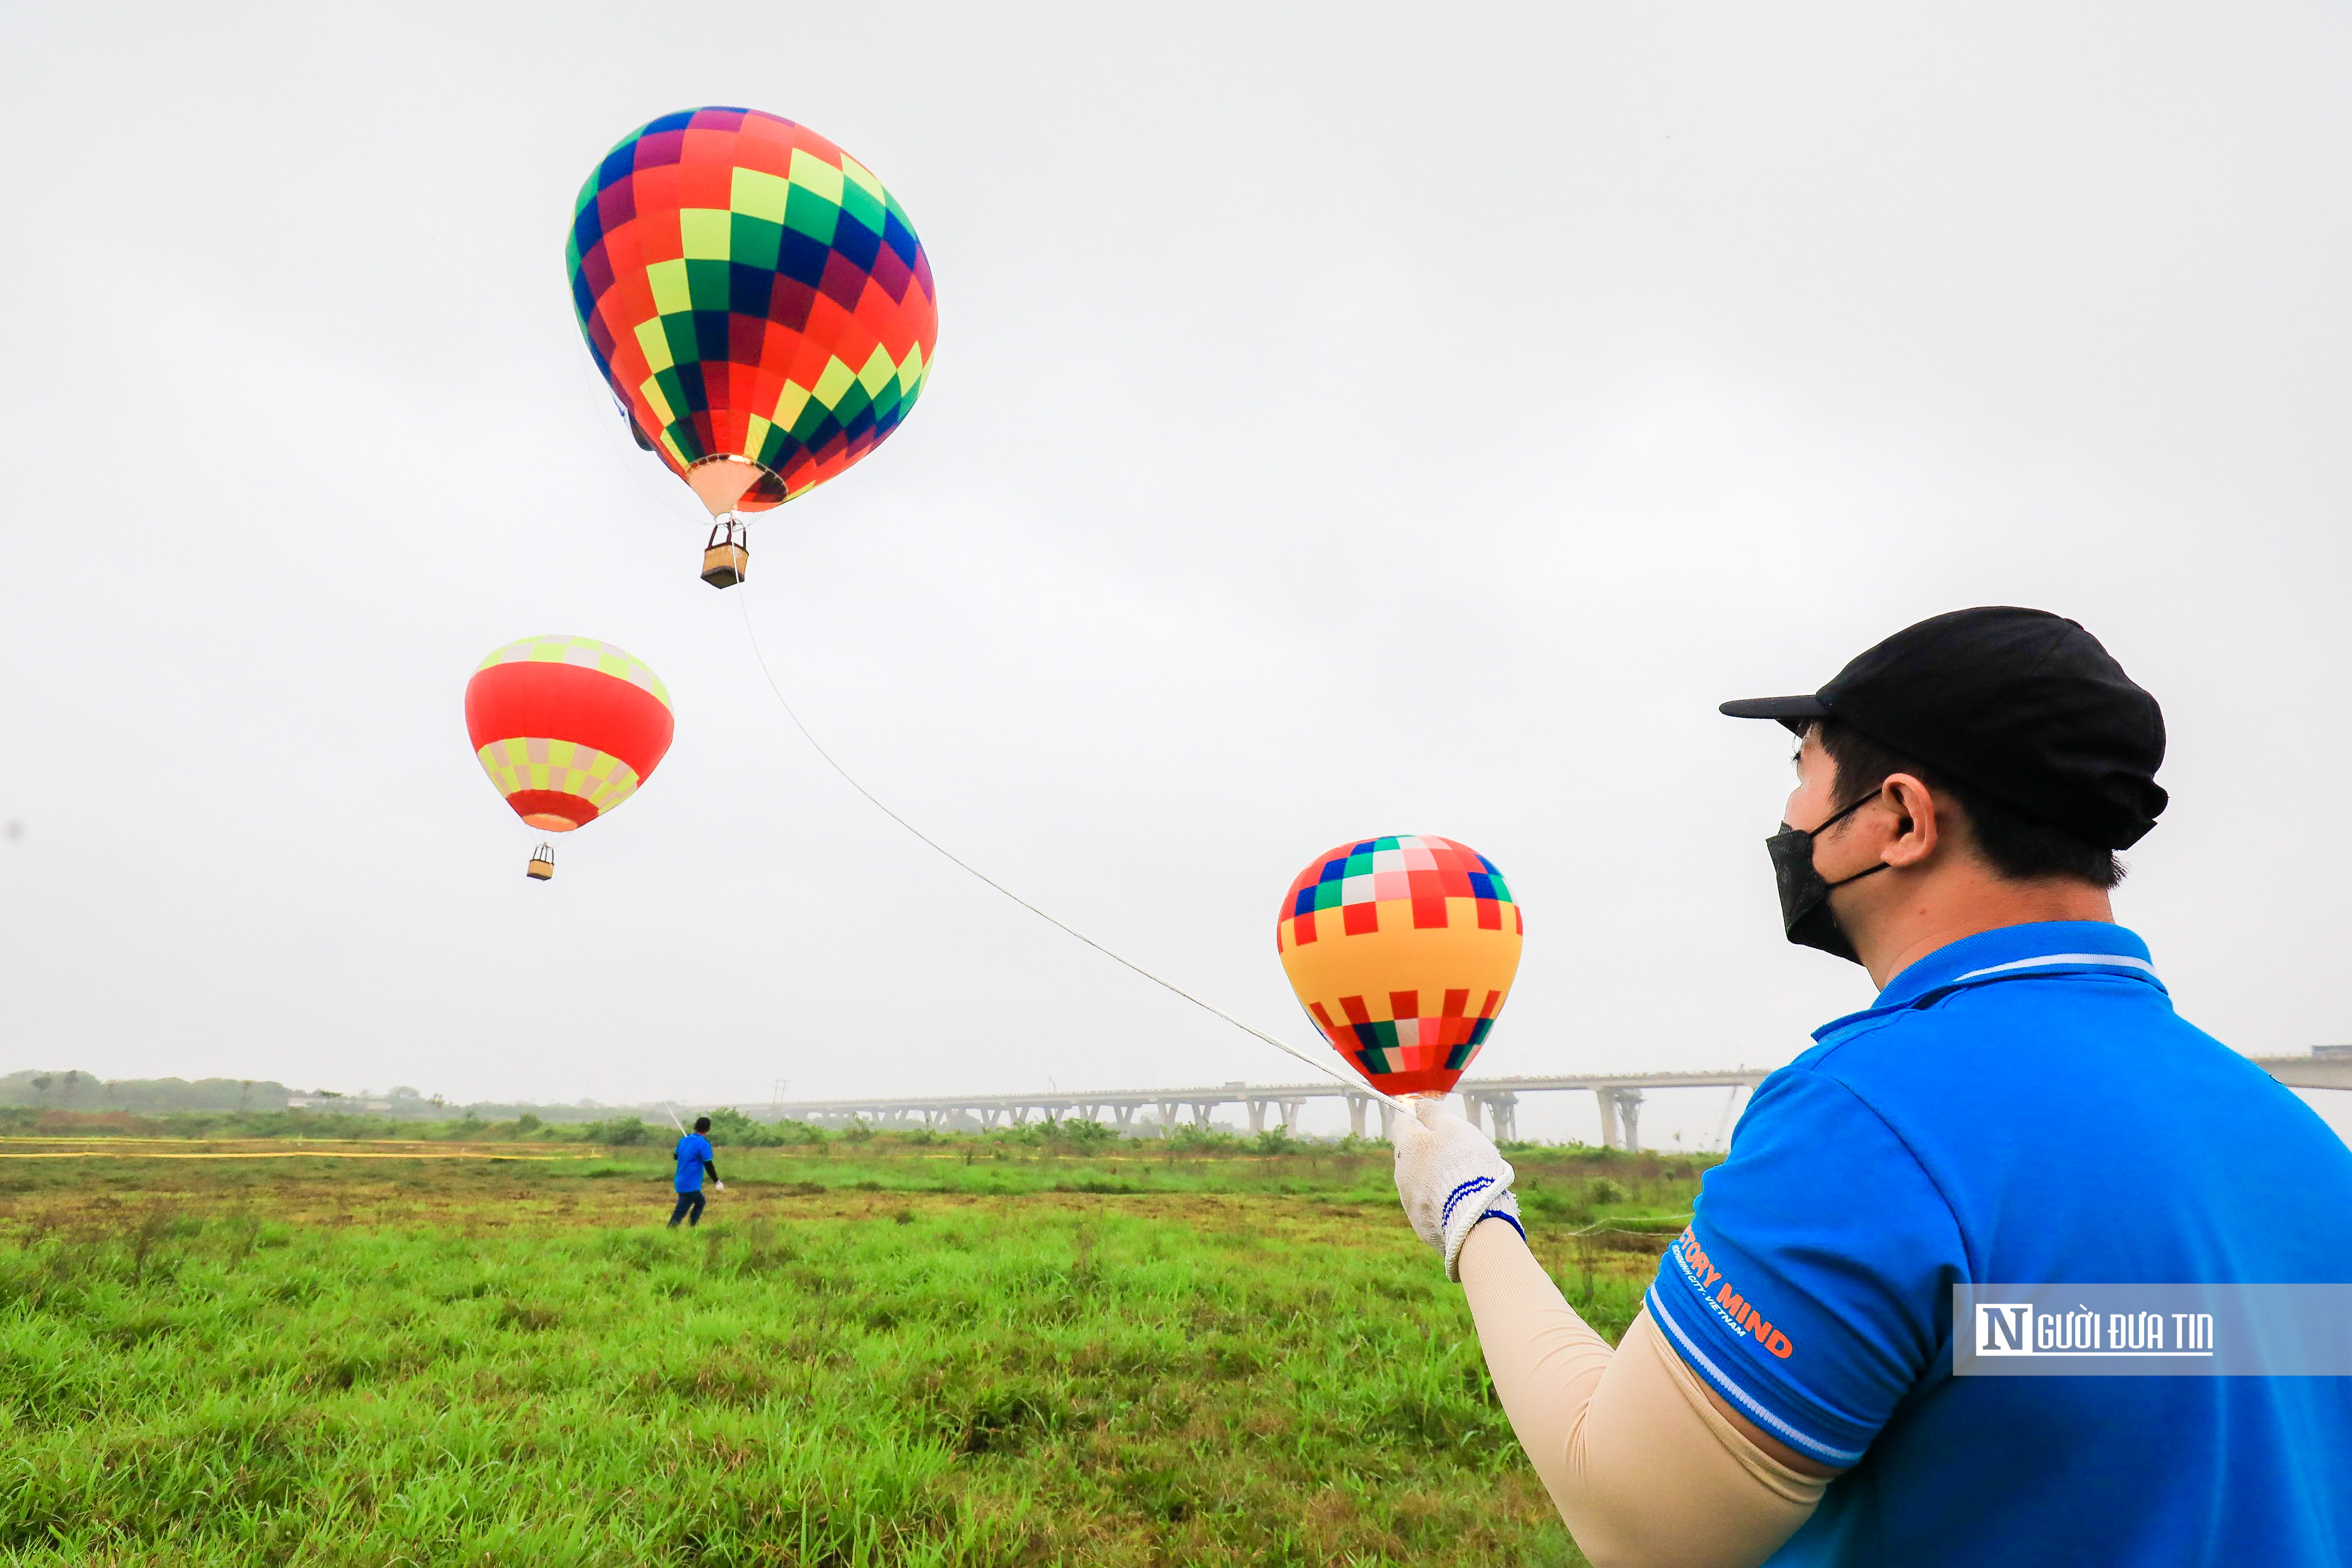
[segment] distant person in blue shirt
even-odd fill
[[[667,1225],[673,1229],[684,1219],[690,1228],[698,1226],[707,1201],[701,1188],[706,1172],[718,1191],[725,1190],[714,1163],[715,1152],[708,1137],[711,1123],[708,1115],[696,1118],[692,1132],[683,1135],[674,1148],[676,1204]]]
[[[1614,1351],[1572,1312],[1524,1244],[1507,1164],[1476,1129],[1430,1102],[1394,1124],[1399,1190],[1415,1226],[1465,1286],[1495,1384],[1516,1431],[1582,1551],[1600,1567],[1752,1568],[1759,1563],[1944,1568],[2021,1564],[2352,1564],[2352,1377],[1955,1375],[1953,1287],[1969,1284],[2340,1283],[2352,1279],[2352,1152],[2289,1089],[2178,1016],[2145,942],[2112,921],[2116,856],[2151,829],[2168,797],[2153,779],[2166,743],[2159,707],[2079,625],[2039,611],[1986,607],[1933,617],[1872,647],[1813,695],[1725,704],[1730,716],[1777,719],[1799,736],[1798,781],[1769,847],[1787,938],[1863,965],[1879,990],[1872,1004],[1814,1032],[1816,1045],[1765,1080]],[[2273,852],[2277,814],[2304,802],[2290,769],[2273,795],[2236,808],[2249,858]]]

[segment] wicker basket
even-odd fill
[[[740,584],[748,573],[748,531],[737,517],[730,513],[719,519],[711,531],[705,551],[701,579],[715,587],[723,589]]]
[[[748,551],[740,543],[726,542],[706,548],[700,577],[704,582],[721,589],[735,585],[743,580],[747,573]]]

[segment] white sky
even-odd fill
[[[750,659],[743,605],[818,732],[883,795],[1032,898],[1230,1008],[1307,1043],[1273,952],[1276,901],[1309,855],[1358,834],[1440,832],[1495,858],[1529,914],[1520,985],[1478,1071],[1676,1068],[1787,1060],[1817,1023],[1867,1001],[1861,972],[1781,942],[1764,850],[1789,776],[1778,731],[1717,718],[1717,700],[1812,688],[1864,645],[1923,615],[1979,602],[2026,603],[2082,618],[2166,705],[2174,802],[2121,897],[2187,1016],[2250,1052],[2352,1038],[2341,957],[2352,843],[2330,828],[2332,782],[2352,770],[2343,704],[2352,407],[2352,15],[2337,5],[1394,7],[772,5],[14,9],[0,51],[12,145],[5,289],[14,370],[0,388],[0,1064],[552,1099],[793,1095],[1290,1079],[1297,1068],[1094,955],[944,865],[840,784],[784,725]],[[655,113],[715,101],[803,119],[877,171],[914,216],[942,290],[938,369],[909,422],[853,473],[759,526],[750,587],[721,596],[695,581],[698,507],[621,433],[572,324],[561,261],[572,194],[607,145]],[[530,842],[475,766],[459,711],[467,675],[493,646],[548,629],[605,637],[651,662],[676,696],[677,744],[627,809],[562,843],[554,883],[521,877]],[[1645,1135],[1712,1132],[1720,1094],[1654,1101]],[[1591,1133],[1582,1096],[1522,1116],[1533,1131]]]

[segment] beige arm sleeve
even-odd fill
[[[1598,1568],[1756,1568],[1808,1519],[1826,1487],[1826,1479],[1801,1474],[1762,1451],[1714,1406],[1704,1385],[1643,1310],[1615,1352],[1575,1313],[1517,1234],[1503,1224],[1483,1224],[1473,1232],[1461,1255],[1460,1270],[1489,1371],[1514,1429],[1580,1548]]]

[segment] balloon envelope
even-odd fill
[[[1291,885],[1277,921],[1277,945],[1284,968],[1299,999],[1328,1041],[1375,1087],[1391,1093],[1444,1092],[1453,1088],[1482,1047],[1509,992],[1522,947],[1523,920],[1503,877],[1490,862],[1465,845],[1433,836],[1391,836],[1341,845],[1311,861]]]
[[[566,254],[576,313],[593,356],[640,437],[718,513],[771,508],[842,472],[888,437],[912,407],[926,380],[936,339],[937,311],[930,266],[903,210],[872,173],[823,137],[790,121],[749,109],[708,107],[661,117],[619,142],[580,191]]]
[[[569,832],[615,808],[652,774],[671,744],[675,725],[667,689],[647,666],[612,645],[584,637],[551,635],[518,641],[492,652],[479,666],[467,687],[465,707],[469,737],[486,773],[514,811],[533,827],[551,832]]]

